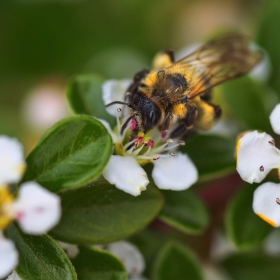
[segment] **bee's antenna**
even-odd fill
[[[132,118],[136,116],[133,115],[129,117],[122,125],[120,133],[122,135],[125,129]]]
[[[114,101],[110,103],[104,106],[107,107],[108,107],[115,104],[119,104],[129,106],[127,107],[132,108],[130,104],[125,102],[119,101]]]

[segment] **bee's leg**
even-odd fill
[[[212,89],[210,89],[206,91],[202,94],[200,96],[201,99],[207,102],[211,102],[210,101],[212,98],[212,91],[213,93]]]
[[[196,118],[197,113],[197,109],[196,106],[189,106],[188,109],[188,111],[184,120],[183,124],[179,125],[171,134],[171,138],[175,138],[180,136],[185,133],[189,130],[192,129]]]
[[[168,127],[169,128],[172,118],[172,114],[169,112],[168,112],[165,117],[162,123],[159,127],[159,130],[163,132],[166,131],[167,131]]]
[[[144,77],[149,73],[149,71],[148,69],[144,69],[140,71],[135,74],[133,80],[132,84],[128,87],[127,92],[126,98],[127,100],[127,96],[130,94],[136,93],[138,89],[138,86],[141,85],[141,82]]]

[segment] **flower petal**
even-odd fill
[[[257,50],[257,49],[260,50],[263,56],[262,60],[250,71],[249,76],[253,78],[256,81],[260,82],[265,82],[269,79],[271,72],[271,63],[268,54],[265,50],[254,44],[252,44],[252,47]]]
[[[12,269],[16,267],[18,263],[18,253],[15,247],[13,242],[5,238],[0,233],[0,278],[1,278],[8,275],[12,270]]]
[[[276,168],[280,165],[280,156],[275,147],[274,144],[273,138],[269,135],[265,133],[261,133],[254,131],[246,134],[241,138],[239,140],[237,144],[237,170],[243,180],[250,183],[257,182],[257,183],[262,181],[270,171],[271,169]]]
[[[14,202],[14,214],[21,227],[24,232],[32,234],[41,234],[49,230],[58,223],[61,215],[60,202],[60,198],[56,195],[49,191],[45,189],[35,182],[29,182],[21,185],[19,191],[19,195],[18,199]]]
[[[105,106],[106,105],[114,101],[124,101],[125,97],[125,94],[129,86],[132,82],[132,80],[126,79],[122,80],[109,80],[103,83],[102,87],[103,95],[102,95]],[[118,114],[117,109],[119,108],[123,108],[123,105],[117,104],[107,107],[106,108],[107,112],[113,116],[118,117]]]
[[[280,184],[272,183],[273,182],[268,182],[261,185],[255,190],[253,200],[253,208],[254,212],[271,225],[275,227],[279,227],[280,225]]]
[[[154,168],[152,172],[152,176],[156,185],[161,189],[182,190],[187,189],[197,181],[198,177],[198,172],[195,166],[191,160],[187,155],[180,153],[176,153],[175,157],[170,156],[170,157],[159,158],[158,160],[154,161]]]
[[[136,246],[126,241],[121,241],[117,242],[108,244],[108,251],[115,255],[116,256],[121,260],[122,260],[126,268],[128,274],[131,275],[139,275],[144,271],[145,267],[145,263],[144,259],[142,255]]]
[[[20,142],[13,138],[10,138],[4,135],[0,136],[0,185],[3,184],[15,183],[19,181],[23,172],[25,168],[25,164],[24,157],[23,148]]]
[[[269,118],[270,118],[271,125],[275,133],[280,134],[280,104],[279,104],[273,109],[272,113],[271,113]]]
[[[145,171],[137,162],[133,157],[129,156],[121,157],[123,156],[112,155],[107,166],[104,170],[103,175],[108,182],[115,185],[118,188],[130,194],[135,196],[140,195],[141,191],[145,190],[149,182]]]
[[[74,244],[72,244],[60,241],[56,241],[61,248],[65,251],[69,258],[74,258],[79,254],[79,250],[78,245]]]
[[[22,280],[19,276],[15,270],[14,269],[11,275],[9,275],[9,277],[5,280]]]
[[[110,126],[108,122],[102,119],[98,119],[105,127],[110,135],[111,135],[113,142],[114,143],[120,142],[121,140],[119,136],[115,133],[113,131]]]

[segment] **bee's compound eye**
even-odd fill
[[[150,119],[152,123],[155,123],[156,121],[156,114],[154,110],[151,110],[149,116]]]

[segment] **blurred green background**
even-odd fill
[[[216,1],[169,0],[133,1],[125,0],[113,1],[105,0],[101,1],[79,0],[1,0],[0,5],[0,111],[0,133],[18,137],[22,142],[36,128],[40,135],[49,125],[42,125],[40,130],[40,124],[30,125],[36,117],[36,112],[26,117],[30,94],[43,87],[53,87],[48,89],[63,93],[67,81],[76,74],[87,73],[98,73],[106,78],[131,78],[135,72],[149,66],[153,55],[160,50],[169,49],[179,50],[192,43],[204,41],[208,37],[221,30],[231,29],[243,32],[254,38],[265,7],[269,1],[242,0]],[[50,114],[54,109],[50,102],[45,101],[45,110]],[[61,114],[58,118],[65,116]]]

